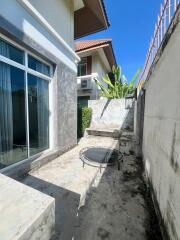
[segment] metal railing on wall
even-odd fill
[[[180,3],[180,0],[164,0],[164,2],[160,7],[160,15],[158,15],[157,24],[156,22],[155,27],[154,34],[151,40],[150,45],[143,70],[143,71],[138,82],[141,83],[141,81],[145,81],[147,77],[151,66],[155,58],[157,52],[160,46],[167,31],[172,19],[176,12],[177,8]]]

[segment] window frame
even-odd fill
[[[81,67],[82,65],[85,65],[86,66],[86,74],[85,75],[78,75],[78,77],[86,76],[88,71],[88,60],[87,57],[83,57],[83,58],[81,58],[81,61],[79,62],[79,64],[78,64],[78,68]],[[81,63],[83,59],[86,59],[86,62],[83,63]],[[78,69],[79,70],[79,69]],[[81,71],[80,72],[81,72]]]
[[[13,164],[13,165],[22,163],[23,161],[28,160],[34,158],[43,152],[50,150],[51,146],[50,135],[51,137],[50,130],[50,125],[51,119],[49,114],[49,140],[48,138],[49,144],[49,148],[32,156],[30,154],[30,149],[29,130],[29,112],[28,93],[28,74],[30,74],[40,78],[49,82],[49,110],[50,108],[50,84],[53,78],[53,65],[43,59],[25,48],[21,46],[12,40],[0,33],[0,38],[8,43],[14,47],[19,49],[23,51],[24,53],[24,64],[21,64],[1,55],[0,56],[0,62],[3,62],[11,66],[15,67],[24,71],[25,81],[25,111],[26,127],[26,131],[27,151],[27,158],[19,161],[19,162]],[[40,61],[50,67],[50,76],[43,74],[32,69],[28,67],[28,55],[29,55]],[[10,166],[12,165],[5,167],[6,168]]]

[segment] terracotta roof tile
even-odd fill
[[[112,39],[102,39],[98,40],[98,39],[96,40],[86,40],[75,42],[75,51],[77,52],[82,51],[84,50],[93,48],[98,47],[102,45],[107,44],[112,42]]]

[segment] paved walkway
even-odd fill
[[[102,137],[89,137],[81,140],[78,146],[37,170],[31,173],[24,179],[23,183],[41,191],[55,198],[56,234],[53,239],[68,240],[130,240],[161,239],[154,237],[150,228],[150,216],[144,198],[143,191],[144,185],[141,179],[141,172],[139,162],[134,155],[126,155],[124,159],[125,161],[122,170],[118,171],[117,166],[113,167],[109,167],[100,172],[98,168],[85,165],[85,168],[82,167],[82,163],[79,157],[79,153],[82,148],[90,146],[101,146],[109,148],[114,148],[118,146],[118,142],[110,138]],[[146,238],[149,236],[154,238]]]
[[[92,185],[98,184],[98,179],[100,179],[103,171],[100,173],[98,168],[87,166],[86,164],[84,168],[82,162],[79,158],[79,154],[80,150],[86,147],[95,146],[105,147],[110,148],[114,148],[118,145],[118,141],[111,138],[107,138],[95,137],[91,137],[87,138],[82,138],[78,145],[78,146],[69,151],[58,158],[50,162],[42,167],[38,170],[29,174],[22,182],[27,185],[32,187],[38,190],[55,198],[55,203],[56,207],[55,211],[56,219],[56,239],[67,240],[71,240],[74,234],[74,227],[76,227],[78,216],[77,218],[78,210],[82,204],[83,206],[86,196],[86,195]]]

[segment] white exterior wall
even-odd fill
[[[90,96],[91,101],[92,100],[94,100],[98,99],[99,95],[101,92],[97,85],[96,85],[94,80],[94,76],[102,83],[104,87],[107,87],[107,85],[102,82],[102,77],[106,74],[110,72],[110,67],[105,55],[103,52],[102,48],[101,50],[96,50],[83,53],[79,54],[79,56],[80,58],[88,56],[92,56],[92,88],[91,92],[87,92],[80,91],[78,92],[78,96]],[[81,82],[80,77],[79,79],[78,77],[77,82],[78,87],[80,86]]]
[[[99,80],[101,80],[104,75],[109,72],[108,70],[103,63],[99,55],[97,54],[96,54],[92,56],[92,71],[93,73],[97,73],[99,77]]]
[[[50,150],[65,150],[77,143],[77,102],[76,80],[77,70],[77,66],[76,62],[78,58],[74,51],[72,50],[69,42],[63,42],[60,38],[68,39],[72,43],[74,39],[73,34],[73,27],[70,32],[69,26],[74,25],[73,14],[74,5],[72,0],[55,0],[51,1],[46,0],[40,1],[27,0],[27,3],[32,3],[31,9],[35,8],[35,12],[31,12],[30,9],[22,4],[23,0],[1,0],[0,15],[1,19],[5,19],[0,23],[8,22],[8,29],[6,29],[15,41],[17,40],[19,45],[23,44],[27,47],[30,47],[35,55],[39,54],[50,60],[54,65],[54,74],[51,81],[49,83],[49,101],[50,123],[49,125],[50,129]],[[47,21],[43,23],[42,18],[43,18]],[[54,13],[54,18],[50,19]],[[18,29],[16,34],[14,29]],[[61,28],[63,36],[60,34]],[[42,12],[46,9],[46,13]]]
[[[0,15],[11,23],[43,47],[48,50],[65,64],[69,66],[73,71],[77,71],[76,65],[72,56],[56,38],[45,29],[38,20],[35,19],[20,3],[20,1],[14,0],[1,0]],[[39,0],[30,0],[34,6],[36,5],[38,9],[37,9],[43,16],[52,25],[62,38],[64,38],[72,47],[72,42],[75,38],[72,38],[73,34],[72,20],[73,18],[73,1],[72,3],[72,7],[69,8],[69,15],[68,12],[68,2],[70,5],[70,1],[64,0],[59,1],[57,0],[50,1],[46,0],[41,1]],[[50,19],[54,13],[54,17],[50,22],[50,20]],[[61,20],[61,13],[63,18]],[[64,13],[62,15],[61,10]],[[69,32],[71,28],[71,33]],[[45,6],[44,1],[46,4]]]
[[[51,25],[61,36],[74,50],[74,10],[73,1],[71,0],[50,0],[52,1],[47,0],[43,0],[43,4],[42,5],[42,0],[29,0],[32,4],[43,16]],[[48,12],[47,9],[47,5],[48,7]],[[52,2],[51,3],[51,4],[48,3]]]
[[[105,74],[109,73],[109,70],[102,61],[102,59],[101,59],[99,54],[95,54],[94,56],[93,54],[92,63],[92,71],[93,73],[97,73],[99,82],[102,83],[103,86],[107,88],[107,86],[102,80],[103,76],[105,76]],[[92,98],[90,99],[97,99],[97,97],[101,92],[101,91],[94,82],[93,92],[92,93]]]
[[[180,239],[180,161],[180,43],[180,24],[179,22],[167,45],[162,55],[145,87],[146,87],[145,109],[144,124],[143,154],[147,175],[152,183],[157,200],[159,204],[163,219],[170,236],[170,239],[175,240]]]

